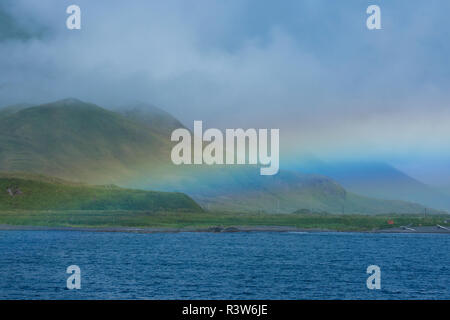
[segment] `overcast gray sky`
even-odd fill
[[[424,179],[438,172],[449,171],[444,181],[434,178],[429,182],[444,183],[450,180],[449,156],[450,136],[449,86],[450,82],[450,25],[447,18],[450,11],[450,2],[446,0],[412,1],[391,0],[364,1],[289,0],[283,1],[234,0],[157,1],[42,0],[1,0],[0,9],[0,105],[23,102],[40,103],[68,97],[74,97],[109,107],[140,100],[157,105],[173,114],[189,126],[195,120],[205,120],[207,127],[254,127],[281,128],[282,148],[294,151],[307,151],[324,158],[375,158],[388,161]],[[366,9],[369,4],[380,4],[382,15],[382,30],[369,31],[366,27]],[[71,4],[80,5],[82,12],[82,30],[66,30],[66,7]],[[433,172],[427,169],[434,162]]]

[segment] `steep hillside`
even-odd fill
[[[115,183],[121,180],[129,179],[139,175],[138,171],[144,169],[150,172],[157,166],[165,164],[170,157],[170,140],[158,131],[131,120],[121,115],[88,103],[84,103],[75,99],[67,99],[53,103],[27,108],[0,118],[0,171],[20,171],[51,175],[77,181],[97,183]]]
[[[123,115],[129,119],[133,121],[144,125],[150,129],[163,135],[169,138],[172,132],[176,129],[181,128],[185,128],[183,124],[171,115],[163,110],[155,106],[149,104],[141,103],[127,105],[117,110],[117,112]]]
[[[95,184],[114,184],[129,188],[182,192],[191,196],[207,208],[238,211],[292,212],[301,209],[308,209],[338,213],[386,213],[390,212],[417,213],[425,211],[423,206],[405,202],[378,200],[349,193],[338,183],[323,176],[282,170],[275,176],[261,176],[257,167],[247,166],[174,166],[170,159],[171,146],[170,133],[174,129],[183,125],[164,111],[152,107],[141,105],[117,112],[110,111],[95,105],[74,99],[66,99],[57,102],[31,107],[17,107],[0,118],[0,171],[11,172],[18,171],[52,176],[74,181]]]
[[[298,170],[312,173],[325,175],[335,180],[348,190],[369,197],[373,197],[381,199],[399,200],[415,202],[427,206],[445,210],[450,210],[450,196],[423,183],[411,177],[390,165],[385,163],[373,162],[357,162],[327,163],[318,161],[314,163],[310,163],[305,166],[298,166]]]
[[[183,193],[172,193],[124,189],[113,185],[105,186],[95,186],[73,183],[40,175],[0,173],[0,210],[20,209],[25,210],[144,210],[153,212],[158,211],[180,211],[199,212],[204,211],[193,200]]]

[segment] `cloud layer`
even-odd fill
[[[367,1],[269,1],[243,0],[219,1],[204,0],[188,1],[76,1],[82,11],[82,30],[70,31],[65,28],[66,9],[73,1],[40,1],[14,0],[0,4],[1,13],[11,18],[12,24],[0,24],[0,105],[22,102],[45,102],[67,97],[75,97],[107,106],[120,105],[136,100],[146,101],[160,106],[191,126],[193,120],[203,120],[209,127],[257,127],[280,128],[282,144],[286,150],[306,150],[323,157],[375,157],[407,167],[408,160],[422,159],[424,153],[432,157],[445,158],[450,149],[450,115],[449,111],[450,57],[449,26],[447,20],[450,4],[447,0],[398,2],[378,1],[382,11],[382,30],[370,31],[365,27]]]

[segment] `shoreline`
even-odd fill
[[[166,228],[162,227],[146,227],[144,228],[134,227],[57,227],[41,226],[15,225],[0,224],[0,231],[70,231],[93,232],[118,232],[146,234],[155,233],[179,233],[183,232],[202,233],[225,233],[248,232],[287,232],[310,233],[322,233],[326,232],[347,233],[381,233],[385,234],[390,233],[423,234],[450,234],[450,228],[444,228],[436,226],[426,226],[406,228],[394,228],[374,230],[366,230],[356,231],[354,230],[346,231],[327,229],[316,229],[300,228],[285,226],[246,226],[224,227],[217,226],[207,227]]]

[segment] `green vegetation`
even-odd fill
[[[66,99],[53,103],[25,108],[21,105],[9,107],[0,110],[0,127],[2,131],[0,137],[0,171],[9,172],[29,172],[60,177],[64,179],[95,184],[106,184],[115,183],[119,181],[138,178],[145,172],[157,171],[170,160],[171,141],[168,137],[157,130],[151,130],[149,127],[131,120],[123,115],[99,107],[93,104],[85,103],[75,99]]]
[[[178,193],[147,191],[120,188],[114,185],[106,186],[93,186],[68,182],[59,179],[28,174],[0,174],[0,210],[146,210],[151,212],[164,210],[177,211],[202,211],[201,207],[185,194]]]
[[[343,231],[364,231],[406,225],[418,226],[445,224],[445,220],[449,220],[450,215],[401,215],[397,214],[383,215],[337,215],[324,212],[314,213],[304,209],[291,214],[255,213],[206,212],[185,194],[124,189],[113,185],[105,186],[94,186],[66,181],[46,176],[23,173],[0,173],[0,224],[15,225],[59,227],[118,227],[195,228],[243,226],[286,226],[310,229],[323,229]],[[388,224],[387,220],[393,220],[394,224]]]
[[[183,125],[169,114],[154,107],[139,105],[115,112],[75,99],[65,99],[56,102],[35,106],[20,104],[0,109],[0,172],[26,172],[48,175],[74,181],[97,185],[117,185],[131,189],[177,191],[187,194],[204,207],[219,212],[241,212],[290,213],[303,208],[319,212],[323,211],[339,214],[380,214],[389,212],[404,213],[442,213],[417,203],[369,198],[349,192],[333,180],[323,176],[281,170],[276,176],[260,176],[257,166],[175,166],[169,158],[173,144],[169,138],[172,130]],[[41,196],[27,192],[24,197],[6,197],[6,191],[0,191],[0,200],[6,201],[0,208],[8,209],[21,208],[34,209],[105,209],[155,210],[162,207],[166,210],[173,210],[166,205],[155,204],[156,200],[143,191],[126,191],[127,196],[111,187],[99,187],[83,191],[79,185],[74,198],[59,193],[60,198]],[[173,201],[164,200],[165,195],[161,194],[162,203]]]
[[[60,227],[142,227],[165,228],[205,228],[217,226],[225,227],[240,226],[288,226],[307,229],[321,229],[341,231],[368,231],[408,225],[413,226],[434,226],[438,224],[446,225],[444,221],[449,219],[449,215],[430,215],[426,216],[416,215],[377,215],[369,216],[365,215],[303,214],[261,214],[206,212],[195,212],[191,213],[135,211],[72,211],[14,211],[0,211],[0,224],[16,225]],[[393,220],[395,224],[389,225],[387,220]]]

